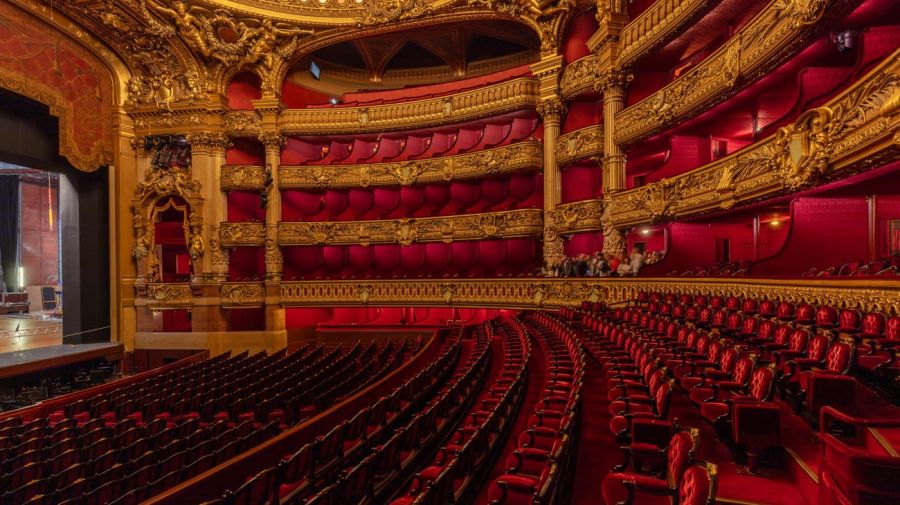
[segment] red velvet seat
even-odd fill
[[[697,440],[699,434],[696,430],[679,432],[674,435],[665,449],[660,450],[653,447],[648,450],[664,453],[666,457],[663,476],[651,474],[639,473],[641,456],[633,452],[626,452],[629,458],[625,465],[617,467],[618,471],[605,475],[601,487],[604,502],[610,504],[633,501],[640,494],[646,493],[657,496],[676,496],[677,487],[686,471],[692,463],[695,455]],[[621,471],[627,469],[630,461],[636,463],[635,470],[629,471]]]

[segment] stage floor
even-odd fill
[[[114,358],[121,358],[123,347],[120,343],[93,343],[95,344],[61,345],[55,345],[25,350],[0,353],[0,378],[10,377],[27,373],[31,373],[69,364],[103,357]]]
[[[0,315],[0,353],[40,348],[62,344],[62,320],[44,320],[32,315]]]

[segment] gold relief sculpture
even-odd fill
[[[616,226],[614,220],[614,207],[620,199],[607,196],[603,204],[603,211],[601,215],[601,225],[604,242],[603,243],[603,253],[610,255],[622,255],[627,252],[626,242],[622,229]]]
[[[193,150],[209,150],[224,151],[232,147],[231,141],[225,133],[217,132],[212,132],[198,131],[196,132],[190,132],[185,135],[185,138],[191,146]]]
[[[209,243],[210,261],[215,271],[221,273],[227,273],[229,262],[228,250],[223,247],[222,243],[221,230],[220,226],[213,225],[215,226],[211,226]]]
[[[266,227],[264,223],[252,222],[224,222],[220,224],[219,233],[222,247],[230,248],[241,246],[263,246],[266,238]]]
[[[880,66],[822,107],[808,111],[797,118],[795,122],[779,129],[776,134],[709,164],[667,180],[615,194],[608,205],[613,223],[620,228],[652,222],[657,219],[691,216],[779,195],[878,166],[896,156],[900,147],[894,139],[900,129],[900,120],[893,105],[900,94],[900,49],[885,59]]]
[[[223,191],[240,190],[260,190],[264,188],[266,177],[266,172],[265,167],[254,165],[226,165],[221,167],[219,186]]]
[[[594,199],[563,204],[558,206],[548,214],[554,236],[580,232],[602,230],[603,199]]]
[[[224,283],[220,285],[221,305],[224,307],[234,307],[261,306],[265,304],[265,286],[260,283]]]
[[[151,308],[179,308],[191,306],[194,300],[193,290],[191,285],[186,283],[172,284],[151,283],[146,285],[146,300],[145,305]]]
[[[624,66],[629,66],[642,56],[657,48],[662,46],[682,32],[685,27],[708,11],[716,2],[708,0],[683,0],[681,1],[660,1],[654,2],[636,18],[628,23],[621,31],[619,42],[620,46],[619,63]]]
[[[773,0],[764,10],[709,57],[663,88],[637,103],[616,114],[616,143],[622,145],[630,145],[652,134],[695,116],[739,91],[744,84],[789,57],[816,33],[814,28],[827,11],[829,16],[839,16],[846,6],[828,7],[839,4],[838,0]]]
[[[730,278],[688,279],[676,277],[631,279],[619,278],[592,279],[588,278],[544,279],[455,279],[452,284],[444,280],[422,279],[415,282],[383,280],[351,281],[302,281],[281,283],[280,302],[283,306],[332,306],[370,304],[374,305],[425,306],[470,306],[533,309],[541,307],[550,308],[577,305],[584,301],[620,304],[635,300],[640,291],[674,291],[678,293],[747,297],[831,305],[840,308],[854,308],[864,311],[880,310],[890,313],[900,310],[900,287],[896,282],[884,281],[810,280]]]
[[[600,67],[599,56],[592,54],[587,56],[580,58],[567,65],[563,70],[559,87],[561,96],[570,99],[581,94],[595,90],[595,84],[598,78]]]
[[[367,7],[361,16],[357,18],[357,26],[367,26],[380,25],[393,22],[416,18],[428,15],[433,14],[434,10],[431,4],[426,0],[371,0],[365,3]]]
[[[278,243],[279,226],[275,224],[270,224],[266,226],[266,231],[264,243],[264,259],[266,271],[266,279],[272,281],[280,281],[283,271],[283,256]]]
[[[565,115],[567,107],[564,99],[558,95],[553,95],[553,96],[539,100],[536,109],[539,115],[546,121],[550,118],[553,118],[559,120]]]
[[[450,242],[460,240],[479,240],[496,237],[501,238],[540,236],[542,232],[542,211],[537,208],[502,212],[415,219],[365,221],[307,222],[281,222],[278,229],[278,243],[283,246],[310,245],[343,245],[389,243],[407,245],[416,242]]]
[[[374,186],[409,185],[478,178],[489,175],[539,170],[542,164],[543,149],[540,141],[528,140],[505,146],[462,155],[398,162],[345,165],[280,166],[279,171],[279,184],[282,189],[367,187]]]
[[[280,151],[286,144],[287,138],[281,131],[261,131],[257,136],[258,139],[267,150],[276,150]]]
[[[452,96],[452,114],[445,115],[445,98],[429,98],[394,104],[376,105],[365,107],[342,107],[311,109],[288,109],[279,114],[279,127],[285,134],[298,135],[344,134],[392,131],[441,126],[500,115],[518,110],[533,108],[538,101],[539,93],[538,80],[528,77],[523,77],[458,93]]]
[[[258,134],[261,128],[261,119],[257,112],[237,111],[232,111],[224,114],[223,119],[224,128],[229,135],[239,136],[249,134]]]
[[[593,125],[561,135],[557,140],[556,148],[557,162],[561,167],[580,160],[589,159],[603,156],[604,152],[604,138],[602,125]]]

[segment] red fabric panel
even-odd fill
[[[506,245],[504,240],[484,240],[478,242],[479,258],[479,266],[488,271],[493,271],[506,262]]]
[[[265,263],[264,258],[265,252],[263,247],[238,247],[231,250],[229,254],[229,281],[261,280],[265,274]]]
[[[576,256],[582,254],[592,254],[602,250],[603,246],[603,235],[599,232],[586,232],[573,234],[570,239],[564,242],[564,251],[567,256]]]
[[[288,79],[284,79],[282,87],[281,101],[289,108],[304,108],[309,105],[316,104],[329,104],[330,96],[298,85],[292,82]]]
[[[173,222],[168,221],[164,222],[157,222],[155,226],[155,231],[154,240],[157,245],[179,245],[184,246],[185,242],[184,227],[182,222]]]
[[[187,254],[177,254],[175,257],[175,273],[178,275],[190,275],[191,267],[190,260],[190,256]]]
[[[589,9],[572,19],[563,37],[562,50],[564,65],[578,59],[591,53],[586,44],[587,40],[591,37],[598,27],[595,9]]]
[[[634,249],[635,243],[643,243],[646,251],[663,251],[666,249],[665,238],[665,229],[662,227],[648,228],[648,233],[644,233],[640,230],[635,230],[626,234],[626,240],[627,248],[629,252]]]
[[[367,215],[367,219],[373,219],[386,218],[399,204],[400,193],[398,188],[393,188],[377,187],[372,189],[373,193],[373,205],[372,209]]]
[[[341,271],[347,263],[347,249],[342,246],[323,246],[322,251],[322,269],[327,273],[332,274]]]
[[[506,258],[507,264],[511,267],[509,273],[516,275],[520,273],[525,273],[535,266],[540,257],[540,248],[536,239],[530,238],[515,238],[505,240],[506,244]]]
[[[627,88],[626,99],[626,106],[630,106],[640,101],[660,89],[672,80],[671,73],[666,71],[643,71],[641,72],[636,72],[633,79],[629,84]]]
[[[251,72],[243,72],[234,76],[227,88],[226,93],[229,107],[233,109],[250,110],[253,108],[252,101],[261,98],[261,93],[260,78],[255,74]]]
[[[311,275],[318,270],[323,261],[323,248],[320,246],[298,246],[294,247],[286,247],[282,248],[283,260],[283,272],[285,280],[299,280]]]
[[[319,214],[324,207],[324,194],[320,192],[311,192],[296,190],[287,190],[282,192],[282,221],[302,221],[306,220],[311,216]]]
[[[437,185],[427,185],[424,189],[424,196],[423,205],[415,214],[416,217],[425,217],[437,215],[440,209],[447,205],[450,199],[450,189],[448,184],[441,184]]]
[[[261,307],[255,307],[253,308],[229,309],[229,331],[244,331],[265,330],[265,309]]]
[[[416,243],[401,247],[400,250],[400,261],[398,269],[399,275],[410,275],[414,274],[425,265],[426,257],[426,251],[425,244]]]
[[[307,142],[292,138],[288,138],[285,147],[282,152],[280,161],[282,165],[299,165],[311,161],[320,160],[323,156],[323,147],[328,144],[320,143]]]
[[[757,260],[765,259],[776,255],[783,247],[790,231],[790,216],[785,216],[775,222],[771,221],[762,221],[759,228],[758,241]]]
[[[434,275],[438,274],[448,267],[451,257],[451,249],[449,244],[439,243],[427,243],[425,246],[426,255],[424,270]]]
[[[676,135],[671,137],[671,155],[661,168],[653,172],[646,177],[646,182],[653,182],[688,171],[711,161],[710,141],[708,137],[699,137]]]
[[[330,189],[325,191],[324,216],[324,220],[333,220],[347,209],[348,205],[348,192],[345,190],[336,190]]]
[[[314,326],[320,323],[331,319],[335,309],[326,307],[310,307],[306,308],[285,308],[286,329],[291,329]]]
[[[230,191],[227,195],[227,221],[234,222],[261,221],[265,221],[265,209],[260,207],[260,196],[258,193],[246,191]]]
[[[791,228],[786,244],[780,253],[774,258],[757,263],[752,270],[753,275],[783,275],[792,276],[799,275],[811,267],[825,268],[853,261],[866,261],[868,249],[867,238],[868,205],[865,198],[799,198],[791,203]]]
[[[451,244],[451,264],[448,270],[450,273],[457,274],[464,277],[469,276],[471,270],[476,264],[478,260],[478,244],[475,242],[455,242]]]
[[[562,133],[568,133],[588,126],[601,124],[602,120],[603,105],[601,100],[573,100],[569,105],[562,128]]]
[[[358,245],[348,246],[348,264],[356,274],[361,274],[368,271],[372,267],[373,261],[373,247]]]
[[[507,200],[509,192],[508,184],[509,178],[504,177],[500,178],[483,179],[481,182],[481,199],[479,207],[484,211],[495,210],[506,210],[513,205],[500,205]]]
[[[593,162],[587,161],[574,164],[568,167],[561,172],[561,199],[562,203],[566,203],[598,198],[602,195],[602,169]]]
[[[191,315],[189,309],[178,309],[176,310],[166,310],[162,311],[162,331],[167,332],[191,332]]]
[[[645,275],[665,275],[673,271],[681,272],[699,266],[707,266],[715,263],[715,238],[710,229],[710,225],[705,223],[673,223],[668,226],[669,241],[664,260],[657,264],[645,267],[641,273]]]
[[[528,117],[524,118],[518,117],[513,119],[511,126],[510,139],[512,142],[526,139],[532,137],[538,124],[538,118],[534,117]]]
[[[226,164],[240,164],[265,165],[265,154],[263,146],[257,141],[246,139],[237,138],[232,140],[233,147],[229,148],[226,152]]]
[[[373,194],[370,190],[353,188],[348,191],[348,206],[354,215],[353,219],[362,219],[363,216],[372,209],[374,198]]]
[[[449,215],[463,213],[470,207],[476,204],[480,200],[481,186],[478,181],[456,181],[450,183],[450,205],[441,210],[440,215]]]
[[[393,214],[398,218],[410,217],[425,203],[425,190],[422,186],[414,187],[410,186],[400,187],[399,201],[399,205]]]
[[[399,265],[400,255],[400,246],[395,244],[384,244],[373,246],[374,250],[374,267],[376,276],[383,277],[390,274]]]
[[[510,176],[508,184],[510,201],[516,203],[524,202],[536,194],[542,198],[542,176],[539,172],[532,174],[518,174]],[[523,209],[523,206],[518,207]]]

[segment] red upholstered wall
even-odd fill
[[[59,201],[58,186],[48,189],[47,184],[38,184],[22,180],[20,184],[21,199],[20,204],[20,263],[24,269],[24,281],[26,286],[48,284],[51,278],[55,278],[54,283],[60,283],[59,240]],[[50,220],[50,211],[52,207],[52,222]]]
[[[603,245],[603,235],[599,232],[585,232],[573,234],[570,239],[564,242],[564,253],[568,256],[576,256],[582,254],[592,254],[598,251],[602,251]]]
[[[265,274],[264,247],[238,247],[231,250],[229,254],[229,281],[235,282],[240,281],[245,281],[262,280]]]
[[[597,164],[591,161],[585,161],[576,163],[564,169],[561,173],[561,203],[567,203],[602,197],[602,170]]]
[[[253,108],[252,101],[261,98],[261,90],[260,79],[256,74],[249,72],[243,72],[236,75],[229,84],[226,91],[229,106],[233,109],[251,110]]]
[[[263,165],[265,162],[265,154],[263,146],[257,141],[240,138],[236,138],[232,140],[233,147],[226,151],[226,164],[240,164]]]
[[[331,96],[298,85],[292,82],[288,79],[285,79],[282,86],[282,93],[281,98],[283,103],[289,108],[304,108],[310,105],[316,105],[327,104]]]
[[[842,264],[849,261],[866,261],[868,248],[867,239],[868,206],[865,197],[832,197],[830,198],[797,198],[791,205],[791,228],[784,248],[773,258],[755,264],[751,271],[754,276],[778,275],[783,276],[797,276],[812,267],[821,268]]]
[[[231,331],[244,331],[265,330],[265,309],[261,307],[254,307],[252,308],[228,309],[228,329]]]
[[[227,221],[233,222],[264,221],[265,217],[265,209],[260,206],[260,196],[257,192],[243,191],[229,191],[227,197]]]
[[[596,13],[594,9],[590,9],[574,17],[569,24],[563,38],[562,51],[564,65],[587,55],[591,53],[586,44],[587,40],[594,34],[598,27],[598,23],[596,19]]]
[[[448,320],[460,321],[464,324],[480,324],[497,316],[508,317],[511,311],[500,309],[480,309],[440,307],[368,307],[298,308],[286,308],[286,324],[287,330],[320,326],[346,325],[393,326],[445,326]]]
[[[577,99],[570,102],[568,106],[562,129],[563,134],[593,125],[601,125],[603,116],[602,115],[603,109],[602,100],[591,100]]]
[[[882,257],[887,256],[895,252],[900,251],[900,232],[891,233],[891,221],[900,220],[900,196],[894,195],[876,196],[876,255]],[[900,230],[900,224],[899,222],[895,229]]]

